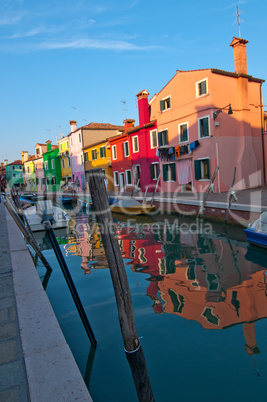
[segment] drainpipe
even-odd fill
[[[262,141],[263,165],[263,171],[264,187],[266,184],[266,179],[265,162],[265,155],[264,138],[264,134],[263,109],[262,89],[262,82],[260,85],[260,104],[261,122],[261,131]]]

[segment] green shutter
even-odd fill
[[[176,164],[174,162],[171,166],[172,172],[172,177],[173,181],[176,181],[176,169],[175,168]]]
[[[196,180],[200,180],[201,179],[201,175],[200,162],[199,160],[195,160],[194,162],[195,174],[195,178]]]
[[[150,164],[150,175],[151,179],[154,179],[154,164]]]
[[[100,147],[100,158],[103,158],[103,149],[104,148]]]
[[[208,118],[203,118],[203,133],[205,137],[208,136],[209,136],[209,129]]]
[[[165,145],[168,145],[169,144],[168,137],[168,130],[165,130],[165,134],[166,132],[165,137]]]
[[[209,163],[209,159],[207,159],[207,171],[208,177],[206,178],[210,179],[210,172]]]
[[[159,132],[158,135],[158,144],[160,148],[162,145],[162,132]]]
[[[166,101],[162,100],[160,102],[160,109],[161,111],[165,110],[165,102]]]
[[[167,165],[163,165],[163,181],[167,181],[168,179],[167,169]]]

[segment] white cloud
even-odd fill
[[[0,18],[0,25],[15,25],[19,22],[21,21],[22,17],[22,15],[16,15],[14,16],[8,16]]]
[[[42,28],[35,28],[37,29],[33,29],[29,31],[22,33],[18,33],[14,34],[10,37],[8,38],[11,39],[21,38],[28,37],[32,37],[37,35],[43,32],[45,30]]]

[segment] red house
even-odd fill
[[[134,125],[134,120],[125,120],[124,123],[125,132],[123,134],[115,137],[112,137],[108,139],[110,146],[113,177],[114,187],[114,191],[121,192],[128,191],[132,190],[133,183],[132,166],[131,157],[131,153],[129,141],[129,136],[126,132],[128,129]]]
[[[158,146],[157,123],[156,120],[150,121],[150,117],[148,100],[149,92],[145,89],[137,94],[139,119],[139,126],[134,127],[127,130],[127,133],[129,137],[134,183],[143,193],[148,186],[148,191],[154,191],[159,172],[159,160],[156,155],[156,151]]]

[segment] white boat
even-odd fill
[[[155,205],[146,204],[142,204],[136,200],[134,199],[123,199],[111,205],[111,211],[113,212],[120,213],[128,215],[139,215],[148,214],[155,209]]]
[[[244,231],[247,237],[248,242],[249,242],[254,245],[262,247],[267,248],[267,212],[263,212],[257,220],[251,225],[246,229]]]
[[[33,232],[37,231],[41,231],[45,230],[43,223],[44,221],[48,220],[51,222],[53,229],[62,228],[67,227],[68,223],[71,219],[64,210],[57,206],[52,205],[51,200],[43,200],[41,201],[37,201],[34,206],[31,206],[24,210],[23,212],[28,221],[31,228]]]

